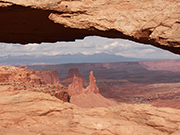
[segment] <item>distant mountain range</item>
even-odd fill
[[[79,54],[71,54],[53,55],[54,56],[48,55],[24,55],[14,56],[10,55],[2,57],[1,55],[0,60],[0,64],[13,65],[20,65],[39,64],[57,64],[74,63],[94,63],[111,62],[128,62],[141,61],[156,60],[154,59],[147,59],[133,58],[125,57],[118,55],[103,53],[99,53],[91,55],[85,55],[81,53],[77,53]]]

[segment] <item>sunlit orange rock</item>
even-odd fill
[[[96,84],[96,80],[94,76],[93,75],[93,71],[91,71],[89,77],[89,86],[87,86],[87,88],[83,91],[86,93],[99,93],[99,89]]]
[[[99,93],[99,89],[96,84],[96,80],[94,76],[93,75],[93,71],[91,71],[89,77],[89,85],[85,88],[83,88],[83,83],[82,78],[78,78],[75,74],[74,77],[72,84],[71,83],[68,87],[68,92],[71,97],[70,98],[70,102],[78,106],[85,108],[103,107],[116,106],[117,104],[116,102],[111,100],[107,99],[104,97]]]
[[[68,87],[68,92],[70,95],[71,96],[80,94],[84,92],[83,83],[82,78],[75,77],[77,76],[75,74],[73,80],[72,85],[71,83]]]

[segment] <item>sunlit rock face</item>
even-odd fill
[[[52,71],[48,70],[50,71],[46,70],[48,71],[44,70],[40,70],[42,71],[34,71],[34,74],[41,78],[44,82],[45,81],[46,84],[52,84],[57,85],[55,84],[60,84],[59,77],[58,79],[58,74],[56,70],[50,70]]]
[[[88,85],[85,91],[85,93],[99,93],[99,89],[96,84],[96,80],[93,74],[93,71],[91,71],[89,77],[89,87]]]
[[[144,134],[153,135],[179,135],[180,131],[180,110],[169,108],[158,108],[143,104],[142,105],[120,104],[118,106],[107,108],[103,108],[83,109],[78,107],[74,105],[60,100],[47,94],[39,92],[33,92],[25,90],[17,90],[15,87],[6,85],[7,86],[0,86],[0,107],[1,109],[0,114],[1,118],[0,129],[0,134],[5,135],[22,135],[35,135],[39,134],[48,135],[80,135],[78,134],[89,135],[97,134],[102,135],[146,135]]]
[[[30,42],[34,42],[38,43],[45,42],[68,41],[77,39],[81,39],[89,35],[94,35],[106,37],[119,38],[124,38],[143,43],[149,43],[158,47],[172,51],[172,52],[180,54],[179,44],[180,46],[180,16],[179,12],[180,2],[173,0],[172,1],[166,0],[150,1],[140,0],[119,0],[121,1],[114,0],[108,1],[110,0],[47,0],[43,1],[35,0],[37,1],[27,0],[4,0],[0,2],[0,24],[2,26],[0,33],[0,42],[15,43],[20,43],[25,44]]]
[[[25,68],[19,67],[19,68],[11,66],[0,66],[0,82],[5,84],[8,83],[13,83],[17,82],[20,83],[35,84],[41,84],[45,82],[39,78],[41,77],[36,76],[34,73],[35,72],[27,68]]]
[[[57,71],[35,71],[23,66],[13,67],[15,66],[1,66],[0,64],[0,86],[7,86],[12,87],[16,90],[22,91],[26,90],[27,91],[41,92],[51,94],[49,95],[54,96],[59,99],[65,102],[69,102],[70,98],[66,87],[61,84],[60,83],[58,78]],[[3,92],[3,95],[8,95],[8,92]]]
[[[99,89],[96,84],[96,80],[94,76],[93,75],[93,71],[91,71],[89,77],[89,85],[85,88],[83,88],[83,79],[78,77],[74,74],[73,82],[68,87],[68,92],[71,97],[70,99],[70,103],[72,103],[80,107],[85,108],[105,107],[115,106],[119,105],[114,101],[110,100],[104,97],[99,93]]]
[[[83,78],[78,69],[79,68],[73,67],[75,68],[70,68],[68,72],[68,74],[65,79],[65,80],[62,81],[63,84],[67,86],[73,82],[74,78],[74,76],[82,79],[82,82],[89,82],[84,78]]]
[[[68,87],[68,91],[70,95],[71,96],[78,95],[82,93],[87,93],[85,94],[94,93],[99,93],[99,89],[96,84],[96,80],[94,76],[93,75],[93,71],[91,71],[89,77],[89,85],[85,88],[83,88],[83,79],[81,75],[80,74],[79,72],[79,77],[78,77],[74,74],[72,85],[71,83]]]
[[[69,96],[77,95],[83,93],[84,90],[83,85],[82,78],[79,78],[74,75],[73,81],[72,84],[71,83],[68,87],[68,93],[71,95]]]

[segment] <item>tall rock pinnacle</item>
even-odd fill
[[[95,93],[99,93],[99,89],[96,84],[96,80],[93,74],[93,71],[91,71],[89,77],[89,86],[85,89],[85,93],[92,93],[90,92]]]
[[[72,84],[71,83],[68,87],[68,92],[70,96],[75,95],[77,95],[83,93],[87,93],[85,94],[90,93],[99,93],[99,89],[96,84],[96,80],[94,76],[93,75],[93,71],[91,71],[89,77],[89,86],[87,86],[85,90],[83,87],[83,82],[82,78],[77,77],[74,73],[74,76]]]
[[[72,84],[71,83],[68,87],[68,92],[70,96],[75,95],[76,95],[80,94],[84,91],[82,78],[80,78],[76,77],[75,73],[74,76]]]

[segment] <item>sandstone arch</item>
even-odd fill
[[[30,43],[52,42],[61,41],[72,41],[76,39],[80,39],[90,35],[96,35],[105,37],[130,39],[134,41],[153,45],[170,51],[174,53],[180,54],[180,16],[179,10],[180,4],[180,0],[154,0],[150,1],[142,0],[110,0],[112,1],[106,0],[32,0],[0,0],[0,24],[1,28],[0,33],[0,42],[25,44]]]

